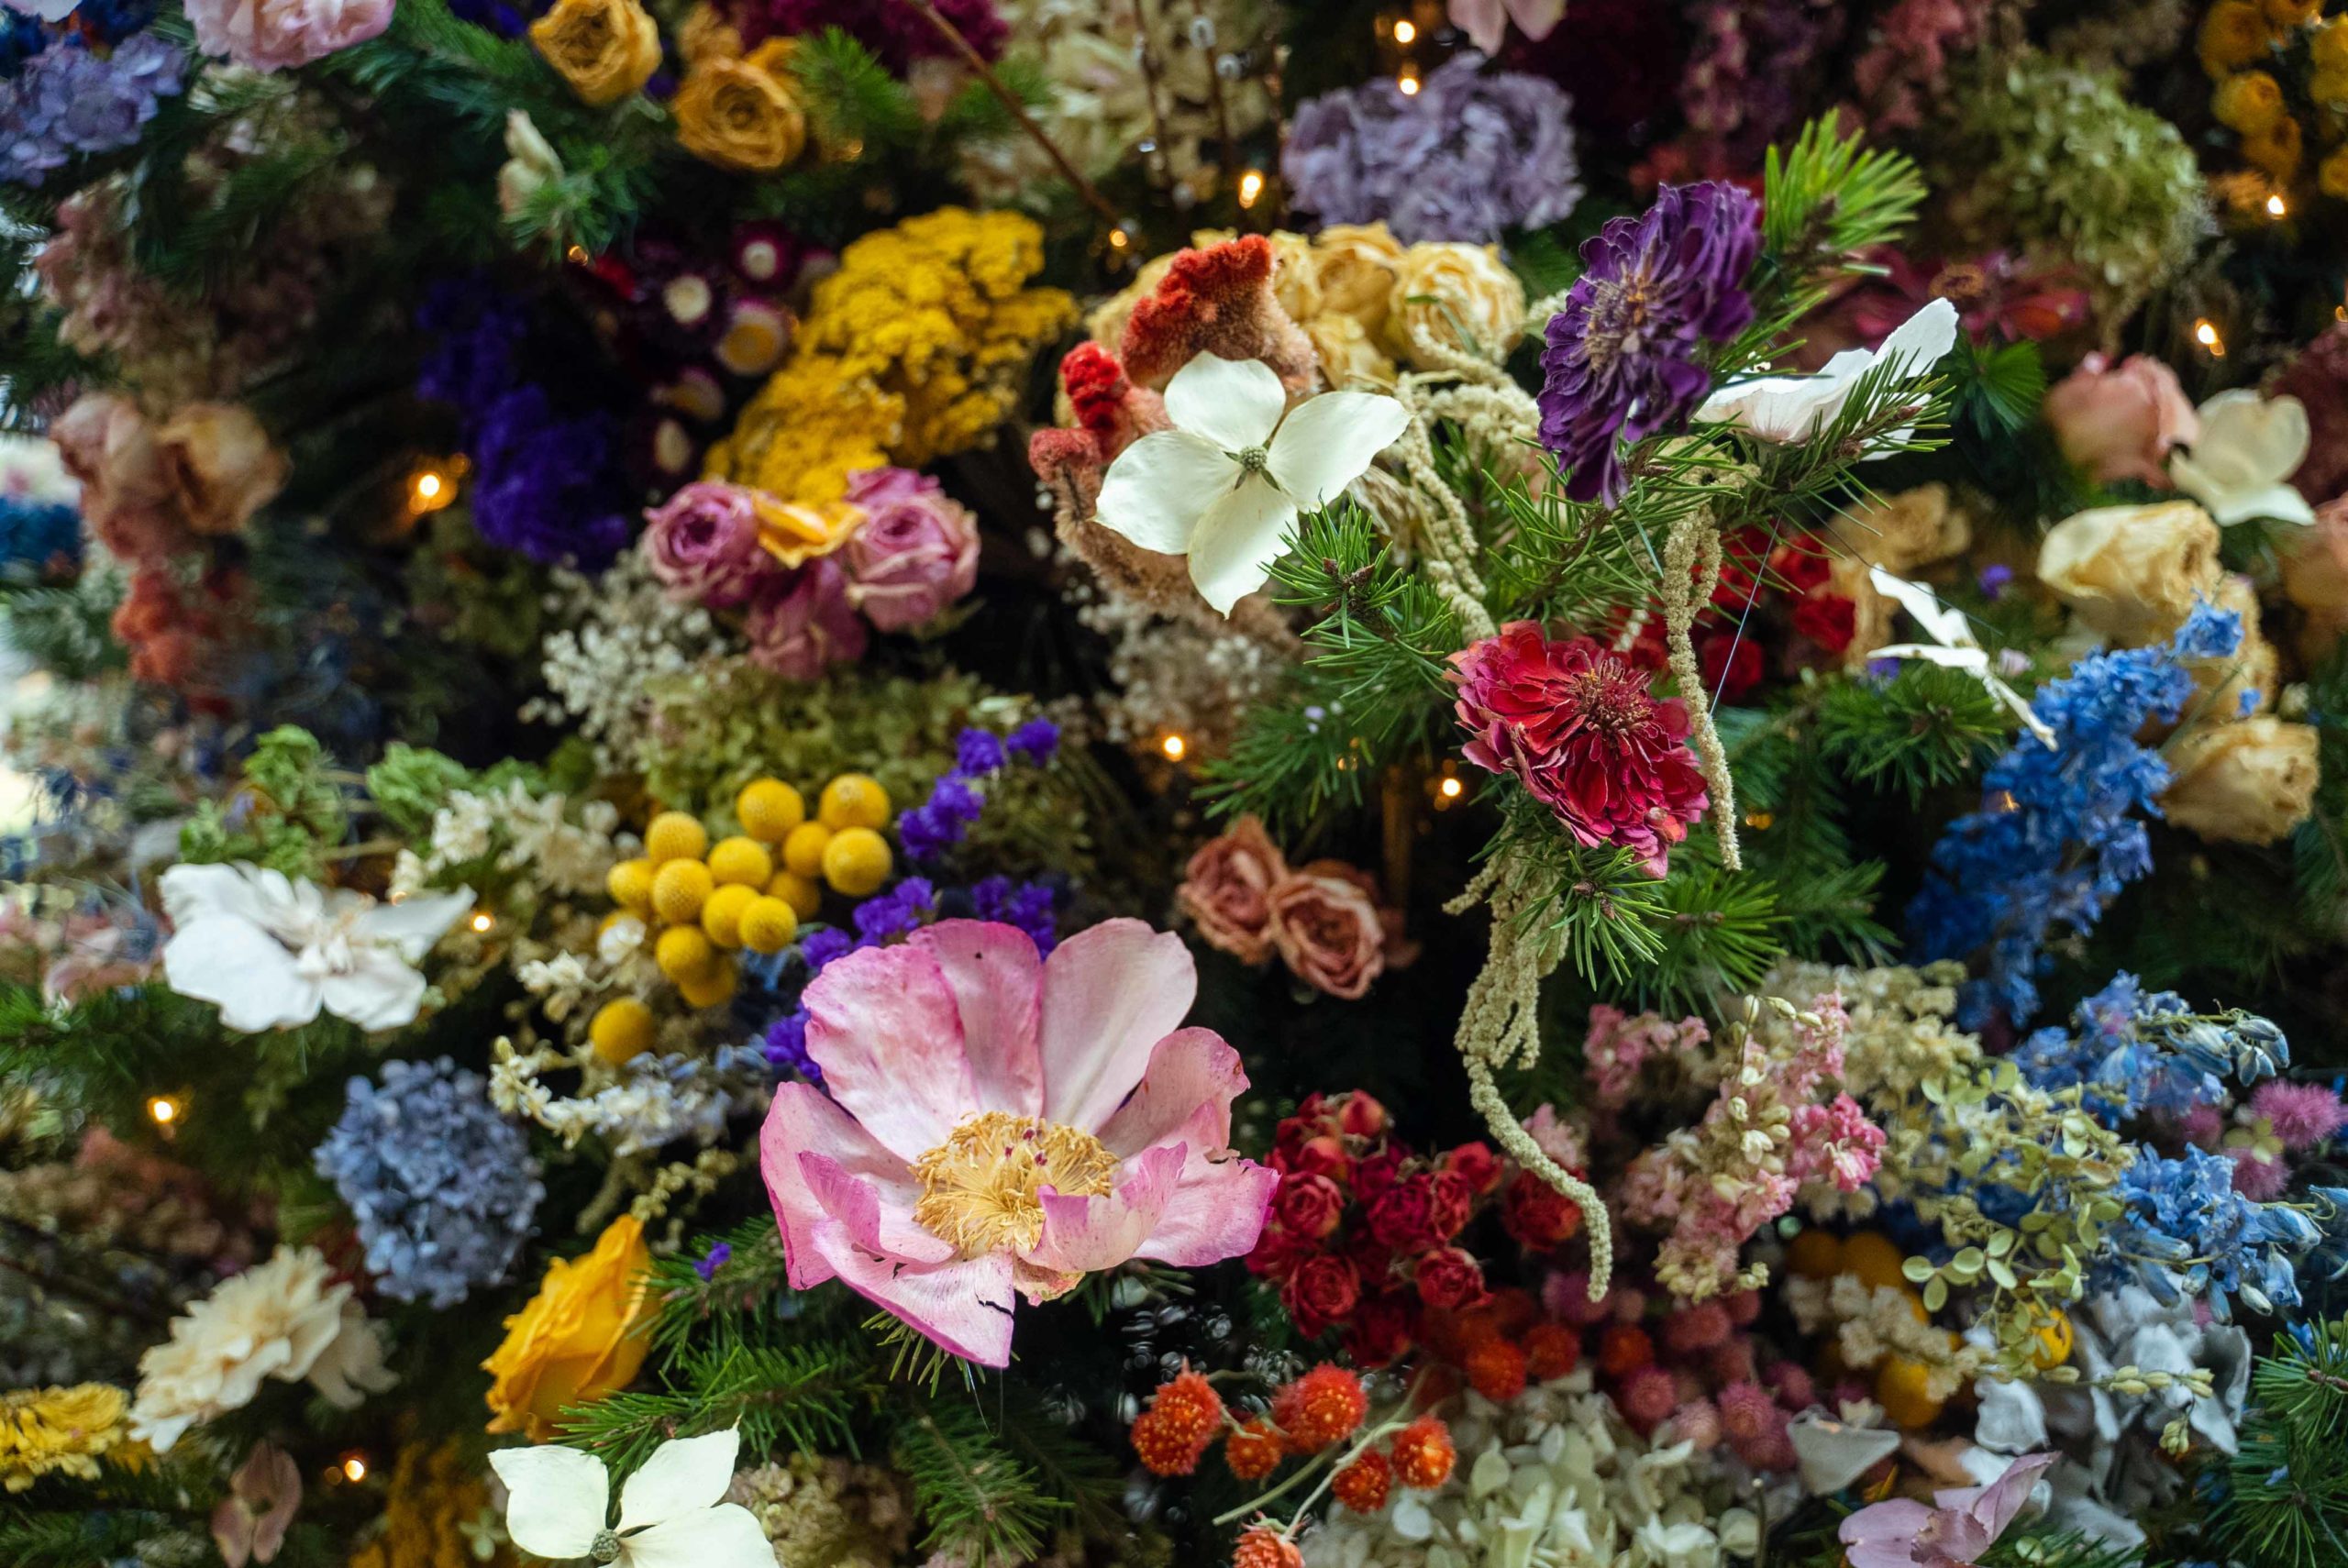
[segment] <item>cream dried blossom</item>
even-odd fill
[[[1307,1568],[1479,1568],[1486,1564],[1523,1564],[1536,1568],[1724,1568],[1732,1556],[1750,1557],[1758,1544],[1758,1519],[1740,1505],[1725,1451],[1698,1452],[1691,1443],[1654,1443],[1636,1436],[1607,1397],[1592,1390],[1588,1370],[1529,1389],[1502,1406],[1470,1392],[1443,1408],[1460,1458],[1450,1479],[1432,1492],[1401,1491],[1382,1511],[1366,1516],[1340,1508],[1301,1542]]]
[[[1988,1359],[1979,1346],[1961,1340],[1917,1315],[1912,1297],[1895,1286],[1870,1286],[1853,1274],[1839,1274],[1824,1279],[1789,1278],[1781,1296],[1805,1335],[1814,1337],[1833,1333],[1844,1361],[1853,1370],[1866,1370],[1894,1357],[1917,1363],[1926,1369],[1926,1397],[1942,1402],[1949,1398],[1983,1369]]]
[[[139,1359],[140,1378],[130,1414],[132,1434],[161,1452],[169,1450],[188,1429],[249,1405],[265,1379],[309,1383],[322,1397],[339,1408],[355,1408],[368,1392],[382,1392],[395,1381],[384,1365],[384,1346],[345,1282],[336,1282],[323,1256],[315,1248],[281,1248],[269,1261],[231,1277],[171,1324],[169,1340],[150,1348]]]
[[[558,626],[541,645],[542,673],[551,695],[531,701],[521,716],[565,724],[593,745],[604,772],[636,771],[638,745],[651,706],[649,685],[661,677],[683,673],[725,651],[725,636],[705,609],[673,602],[639,552],[626,552],[599,579],[557,569],[546,607]]]
[[[780,1462],[737,1472],[726,1498],[749,1509],[772,1545],[779,1568],[893,1568],[910,1543],[914,1514],[902,1480],[880,1467],[801,1452]]]

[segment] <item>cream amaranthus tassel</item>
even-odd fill
[[[1722,547],[1708,512],[1698,510],[1684,514],[1675,522],[1664,550],[1662,598],[1667,635],[1668,660],[1690,719],[1691,737],[1708,790],[1723,867],[1730,871],[1742,870],[1741,849],[1736,829],[1733,779],[1712,717],[1689,635],[1697,610],[1709,602],[1720,578]]]

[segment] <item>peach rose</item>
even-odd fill
[[[1229,831],[1202,845],[1190,859],[1176,901],[1209,944],[1253,966],[1268,961],[1275,948],[1270,898],[1273,888],[1290,875],[1283,856],[1269,840],[1258,818],[1245,815]]]
[[[1970,520],[1962,510],[1953,505],[1946,485],[1936,480],[1850,510],[1836,531],[1859,553],[1894,575],[1907,576],[1926,566],[1962,553],[1971,543]]]
[[[1377,345],[1357,318],[1341,313],[1325,312],[1301,324],[1313,346],[1324,384],[1333,389],[1391,388],[1399,371],[1392,359]]]
[[[506,1320],[507,1338],[482,1365],[494,1378],[487,1396],[490,1433],[526,1431],[535,1443],[552,1441],[556,1419],[565,1408],[602,1398],[634,1380],[649,1348],[648,1336],[637,1331],[657,1309],[647,1297],[650,1254],[637,1220],[624,1214],[607,1227],[591,1252],[574,1260],[551,1260],[539,1291],[521,1312]]]
[[[1496,247],[1456,243],[1428,243],[1412,247],[1396,260],[1384,326],[1383,337],[1400,359],[1423,370],[1446,368],[1424,342],[1499,362],[1522,337],[1527,304],[1522,282],[1500,260]]]
[[[2173,743],[2167,757],[2174,778],[2159,801],[2170,821],[2210,841],[2268,845],[2287,835],[2309,815],[2320,776],[2318,732],[2312,727],[2262,714],[2242,721],[2190,730]]]
[[[2043,407],[2066,458],[2101,482],[2134,478],[2161,490],[2171,487],[2165,465],[2171,447],[2194,441],[2198,434],[2198,418],[2173,371],[2165,363],[2143,355],[2132,356],[2112,369],[2101,354],[2089,354],[2077,370],[2046,393]]]
[[[135,560],[172,553],[188,543],[172,511],[170,480],[156,447],[154,429],[129,398],[112,392],[85,393],[51,423],[49,433],[65,469],[83,485],[82,510],[93,532],[116,556]]]
[[[2348,496],[2318,507],[2312,526],[2287,531],[2280,563],[2283,590],[2291,602],[2311,612],[2332,614],[2348,610]]]
[[[1293,974],[1318,990],[1347,1000],[1360,998],[1387,966],[1385,924],[1376,901],[1374,886],[1366,876],[1340,861],[1316,861],[1279,881],[1270,891],[1271,937],[1283,961]]]
[[[2219,528],[2198,504],[2178,502],[2091,509],[2066,519],[2047,533],[2041,545],[2036,574],[2096,633],[2121,646],[2144,646],[2168,637],[2182,624],[2197,599],[2213,597],[2220,584]]]
[[[215,536],[235,533],[282,490],[291,467],[256,418],[242,405],[205,403],[182,408],[159,430],[154,440],[172,503],[189,528],[199,535]]]

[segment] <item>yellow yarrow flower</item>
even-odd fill
[[[127,1397],[122,1390],[105,1384],[15,1390],[0,1395],[0,1483],[9,1493],[26,1491],[38,1480],[52,1473],[84,1481],[98,1477],[98,1459],[127,1441]]]

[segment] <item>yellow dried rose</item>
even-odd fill
[[[2159,801],[2169,820],[2210,841],[2270,845],[2291,832],[2309,816],[2320,775],[2317,732],[2313,727],[2262,714],[2243,721],[2190,730],[2171,745],[2167,757],[2174,778]]]
[[[1300,324],[1313,346],[1324,383],[1333,389],[1372,387],[1386,389],[1394,385],[1398,372],[1394,362],[1372,339],[1368,331],[1356,317],[1334,312],[1324,312]]]
[[[690,70],[710,60],[739,58],[746,50],[740,33],[725,17],[706,0],[700,0],[686,15],[677,30],[678,53]]]
[[[785,566],[794,568],[839,549],[852,537],[868,515],[861,508],[832,499],[817,502],[789,502],[763,491],[752,492],[760,546]]]
[[[581,100],[592,105],[607,105],[639,91],[659,65],[662,52],[656,23],[636,0],[557,0],[555,6],[530,25],[530,35],[538,50]]]
[[[576,1259],[550,1261],[540,1289],[521,1312],[506,1320],[506,1339],[482,1365],[494,1378],[486,1398],[492,1413],[488,1432],[526,1431],[535,1443],[551,1441],[555,1419],[565,1408],[598,1399],[624,1386],[635,1377],[648,1350],[648,1340],[639,1331],[655,1309],[647,1295],[650,1256],[638,1220],[625,1214],[609,1224],[592,1251]]]
[[[712,56],[694,65],[672,102],[681,145],[703,160],[740,172],[762,172],[782,168],[797,159],[806,145],[805,119],[785,74],[792,41],[771,39],[740,60]]]
[[[1335,225],[1322,229],[1313,238],[1323,309],[1352,315],[1374,335],[1382,327],[1402,248],[1382,221],[1368,225]]]
[[[1896,576],[1909,576],[1918,569],[1964,552],[1972,540],[1968,515],[1952,504],[1947,486],[1936,480],[1850,510],[1834,525],[1834,534],[1855,552]]]
[[[2076,514],[2052,528],[2041,543],[2037,574],[2096,633],[2121,646],[2142,646],[2169,637],[2183,624],[2197,599],[2212,596],[2220,583],[2219,529],[2202,508],[2187,501],[2091,509]]]
[[[1429,243],[1412,247],[1395,261],[1383,336],[1399,359],[1422,370],[1443,370],[1443,362],[1428,346],[1467,352],[1498,363],[1522,337],[1527,305],[1523,284],[1500,259],[1497,248],[1459,243]]]

